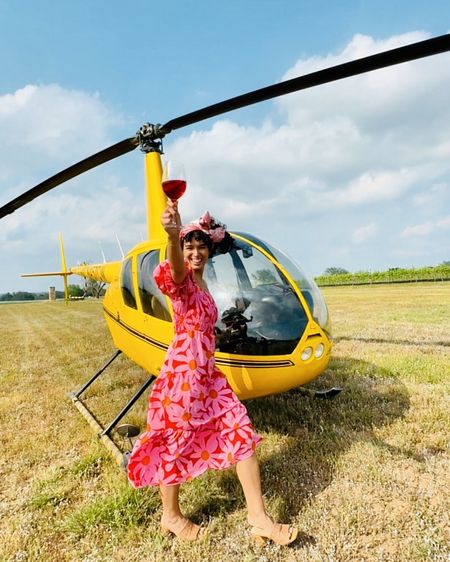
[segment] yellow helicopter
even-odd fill
[[[135,136],[124,140],[72,166],[39,184],[0,209],[1,219],[45,192],[86,171],[139,147],[145,154],[145,169],[148,225],[147,240],[137,245],[120,261],[67,268],[61,239],[62,272],[32,273],[27,276],[63,275],[66,295],[68,275],[75,274],[107,283],[108,287],[103,300],[103,312],[117,352],[79,391],[71,393],[72,400],[121,463],[123,456],[109,437],[110,433],[159,373],[173,334],[171,302],[158,289],[152,275],[154,269],[166,256],[167,238],[159,220],[167,201],[162,188],[162,139],[171,131],[232,110],[292,92],[384,67],[444,52],[450,50],[449,34],[346,63],[257,90],[179,117],[163,125],[144,124]],[[331,348],[330,322],[325,302],[316,284],[305,276],[302,270],[281,251],[250,234],[231,231],[233,243],[229,251],[211,257],[205,270],[205,279],[219,309],[219,320],[217,329],[216,363],[226,376],[232,388],[240,399],[260,397],[302,386],[318,377],[328,365]],[[101,427],[80,396],[121,352],[151,374],[149,378],[107,427]],[[331,398],[342,390],[335,388],[323,391],[303,390],[308,395]],[[131,437],[139,431],[127,426],[123,434]]]

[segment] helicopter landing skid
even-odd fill
[[[335,398],[339,394],[340,394],[343,389],[339,387],[333,387],[329,389],[321,390],[315,390],[306,388],[301,386],[294,389],[295,392],[308,397],[320,399],[327,399],[329,400]]]
[[[102,443],[108,450],[122,469],[126,469],[129,452],[122,452],[111,437],[110,434],[117,425],[145,391],[153,382],[156,377],[152,374],[144,383],[110,423],[104,428],[79,396],[96,380],[117,357],[122,353],[121,350],[116,350],[112,357],[108,360],[102,368],[98,371],[84,384],[80,390],[69,392],[68,396],[79,411],[83,415]],[[122,424],[122,426],[118,426],[116,430],[119,435],[130,438],[136,436],[139,431],[139,427],[128,424]]]

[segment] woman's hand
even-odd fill
[[[181,227],[181,220],[180,215],[178,211],[178,201],[171,201],[170,198],[167,202],[167,205],[162,214],[161,219],[161,223],[165,231],[166,231],[170,238],[178,238]]]

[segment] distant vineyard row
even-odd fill
[[[438,266],[408,269],[394,268],[387,271],[376,271],[370,272],[364,271],[353,273],[345,273],[329,275],[322,275],[315,278],[316,283],[320,286],[386,283],[395,283],[425,281],[439,281],[450,280],[450,265],[438,265]]]

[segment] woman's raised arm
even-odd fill
[[[167,258],[170,266],[172,275],[174,282],[178,284],[183,282],[186,276],[187,272],[183,254],[179,238],[179,234],[181,226],[181,219],[179,214],[177,201],[168,200],[167,205],[161,217],[161,222],[164,229],[168,235]],[[177,224],[175,228],[171,225]]]

